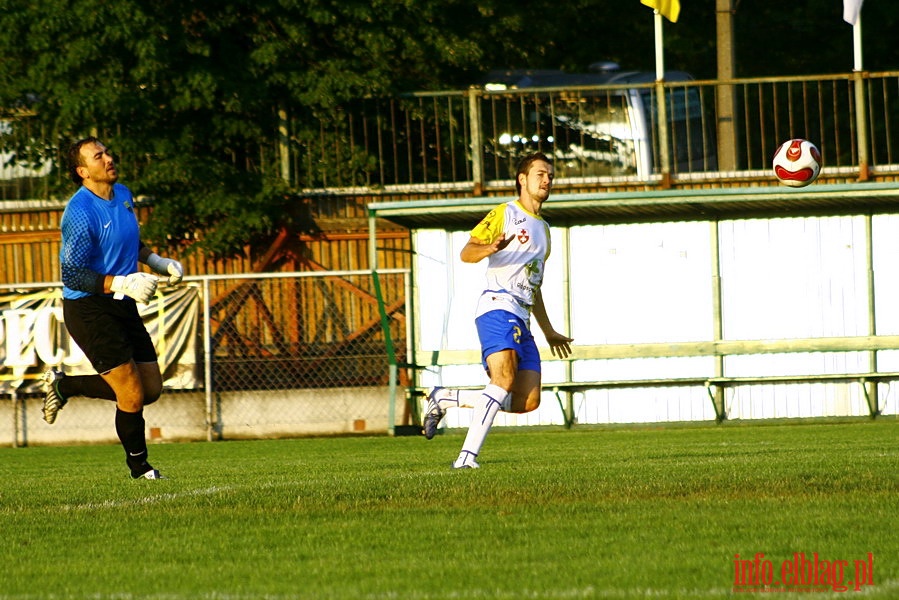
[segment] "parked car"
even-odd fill
[[[661,171],[659,140],[657,92],[654,73],[618,70],[614,63],[603,63],[590,73],[569,73],[559,70],[499,70],[490,72],[480,84],[485,94],[481,116],[486,137],[486,154],[511,164],[524,154],[538,149],[554,156],[557,177],[635,176],[645,178]],[[671,173],[717,170],[714,124],[697,88],[677,83],[693,81],[692,76],[679,70],[665,73],[665,92]]]

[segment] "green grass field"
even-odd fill
[[[0,599],[237,599],[338,598],[404,599],[469,598],[711,598],[756,596],[735,591],[735,558],[771,565],[779,579],[783,563],[798,554],[847,565],[842,582],[855,580],[854,564],[873,554],[873,572],[862,588],[865,598],[899,597],[899,539],[894,521],[899,512],[899,421],[892,417],[869,421],[577,428],[571,431],[493,430],[482,454],[480,471],[453,471],[448,467],[462,442],[461,432],[444,434],[427,443],[423,438],[338,438],[152,445],[151,462],[171,479],[157,482],[128,480],[118,446],[1,448],[0,462]],[[818,575],[826,591],[840,586],[833,568]],[[824,591],[813,597],[843,596],[840,592]]]

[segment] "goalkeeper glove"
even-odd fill
[[[183,267],[180,262],[173,259],[161,257],[155,253],[151,253],[146,259],[146,263],[151,269],[160,274],[168,277],[168,285],[175,285],[181,282],[183,275]]]
[[[120,299],[124,296],[128,296],[140,303],[146,304],[155,294],[158,282],[158,280],[155,276],[148,273],[141,272],[138,272],[127,275],[114,276],[110,287],[111,291],[115,293],[115,298]]]

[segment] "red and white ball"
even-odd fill
[[[808,140],[798,138],[788,140],[782,143],[775,152],[772,165],[775,176],[782,184],[792,187],[804,187],[815,181],[820,173],[821,165],[821,155],[817,147]]]

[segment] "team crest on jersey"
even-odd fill
[[[521,244],[525,244],[530,238],[528,231],[525,229],[520,229],[517,235],[518,240]]]

